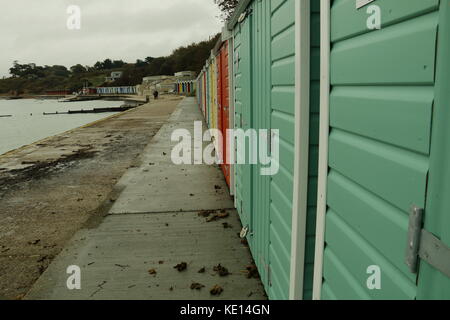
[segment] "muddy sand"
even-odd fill
[[[89,228],[98,224],[106,214],[121,191],[115,188],[116,183],[129,167],[138,165],[141,152],[175,109],[180,100],[176,97],[165,97],[157,101],[68,132],[55,136],[0,156],[0,299],[21,299],[45,270],[53,259],[64,247],[67,241],[81,228]]]

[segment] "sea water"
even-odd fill
[[[83,114],[42,115],[45,113],[66,112],[69,110],[74,110],[110,107],[117,107],[123,104],[121,101],[102,101],[98,100],[92,101],[63,103],[56,100],[47,100],[21,99],[19,100],[0,100],[0,151],[0,155],[7,152],[43,139],[82,126],[109,116],[115,113]],[[1,117],[3,115],[11,115],[11,117]]]

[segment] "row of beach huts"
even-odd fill
[[[196,88],[197,99],[208,126],[223,133],[222,167],[243,226],[242,236],[246,237],[269,299],[450,299],[450,129],[450,2],[444,0],[241,0],[234,14],[226,24],[221,37],[197,79]],[[261,164],[234,164],[228,160],[232,146],[226,129],[278,129],[279,155],[273,154],[280,167],[276,175],[261,175]]]
[[[157,81],[158,85],[153,85],[151,88],[152,90],[145,92],[144,91],[141,85],[135,86],[107,87],[89,87],[83,88],[80,92],[80,94],[85,95],[131,95],[138,95],[151,94],[154,90],[161,91],[161,93],[173,93],[181,95],[191,95],[195,93],[196,87],[195,88],[196,82],[195,80],[178,80],[174,81],[170,81],[164,86],[159,83],[161,81]],[[62,89],[60,90],[52,90],[46,91],[46,95],[51,96],[62,96],[71,95],[72,93],[70,90]]]

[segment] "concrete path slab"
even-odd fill
[[[97,228],[79,231],[64,251],[59,255],[36,283],[25,298],[30,299],[185,299],[189,300],[204,299],[265,299],[264,289],[259,279],[247,277],[246,267],[253,262],[247,245],[242,244],[238,236],[241,226],[237,212],[232,208],[233,204],[219,166],[195,165],[174,166],[169,158],[161,155],[161,150],[171,150],[171,143],[168,134],[175,128],[188,128],[193,121],[202,119],[195,100],[189,98],[184,100],[146,149],[142,157],[143,161],[141,167],[129,169],[117,185],[123,190],[109,214]],[[66,271],[70,265],[80,266],[82,290],[67,290],[66,282],[69,276]],[[199,216],[199,210],[212,210],[210,217],[216,213],[227,212],[228,217],[209,222],[207,217]],[[219,264],[228,269],[229,275],[221,277],[213,268]],[[217,285],[224,289],[220,296],[211,296],[210,289]],[[183,262],[187,263],[187,269],[180,272],[173,267]],[[193,283],[200,283],[200,290],[190,288]],[[206,272],[199,273],[204,267]]]
[[[133,177],[128,177],[129,186],[125,188],[109,213],[116,214],[124,214],[148,212],[156,213],[158,212],[206,210],[227,208],[233,208],[233,203],[229,195],[227,187],[223,179],[223,174],[220,169],[215,166],[199,165],[165,165],[163,170],[161,165],[155,165],[143,170]]]
[[[152,212],[185,211],[204,210],[228,208],[233,208],[234,204],[228,193],[228,189],[221,170],[219,166],[199,165],[174,165],[171,156],[173,147],[180,142],[171,140],[172,132],[176,129],[184,129],[190,132],[192,138],[194,134],[194,121],[199,121],[203,123],[203,130],[208,129],[203,122],[201,114],[193,99],[184,99],[168,121],[155,136],[145,150],[141,167],[131,171],[122,178],[118,183],[123,191],[110,211],[114,214]],[[193,141],[183,141],[183,145],[189,146],[192,151],[192,164],[193,162]],[[207,146],[210,142],[204,142],[203,147]]]
[[[174,299],[264,299],[263,289],[258,279],[247,279],[245,271],[251,260],[247,247],[241,244],[237,234],[240,227],[236,212],[232,212],[229,218],[208,223],[195,212],[171,213],[158,214],[119,215],[107,217],[98,229],[80,233],[71,244],[54,262],[49,269],[38,281],[28,295],[27,299]],[[81,268],[82,290],[67,290],[66,283],[68,276],[65,271],[69,265],[76,265]],[[227,268],[231,275],[221,277],[212,269],[219,264]],[[215,285],[221,286],[224,291],[217,297],[211,295],[209,291]],[[187,262],[187,270],[180,272],[173,267],[182,262]],[[206,286],[200,290],[194,290],[190,288],[194,282]],[[225,221],[232,227],[225,229],[222,225]],[[156,275],[149,274],[150,269],[155,269]],[[205,273],[197,272],[204,267]]]

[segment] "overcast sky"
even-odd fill
[[[20,63],[35,63],[39,65],[64,65],[69,67],[75,64],[92,65],[97,61],[107,58],[122,59],[127,62],[134,62],[139,58],[165,56],[177,47],[206,39],[220,31],[222,24],[218,17],[220,13],[212,0],[12,0],[0,0],[0,77],[7,76],[14,60],[19,60]],[[67,8],[71,5],[78,5],[81,10],[81,30],[71,30],[67,29]]]

